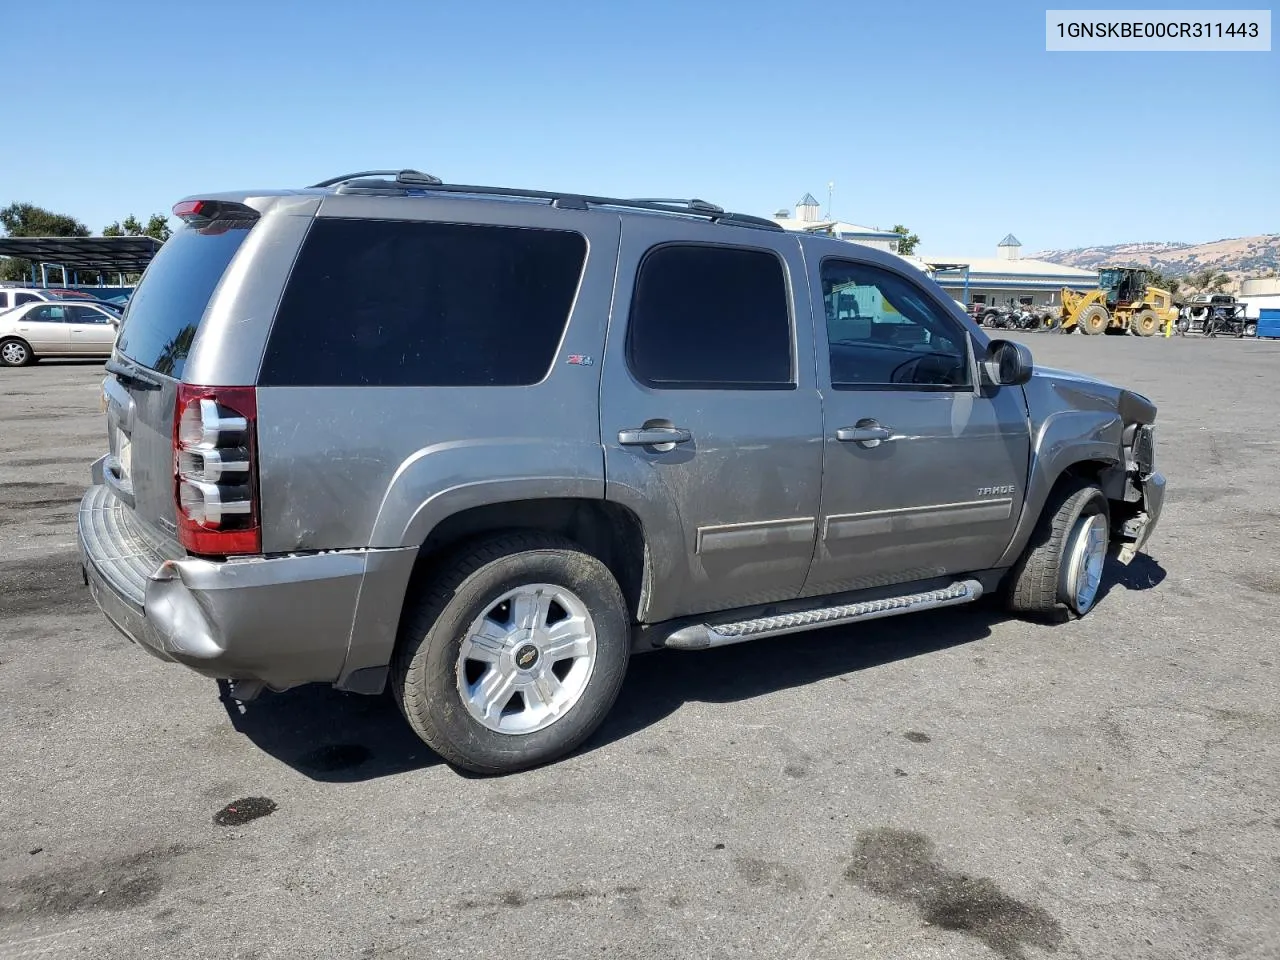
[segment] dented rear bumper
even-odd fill
[[[182,664],[206,676],[222,679],[254,680],[279,688],[310,682],[334,682],[340,677],[351,639],[353,619],[370,551],[356,550],[315,554],[211,560],[191,557],[148,536],[105,486],[95,485],[85,494],[78,514],[78,534],[85,580],[101,610],[122,633],[160,659]]]

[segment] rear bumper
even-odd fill
[[[311,682],[335,682],[343,675],[359,598],[370,556],[387,552],[361,550],[215,561],[189,557],[147,535],[104,485],[95,485],[85,494],[78,514],[78,537],[86,582],[103,613],[122,633],[160,659],[180,663],[204,675],[220,679],[259,680],[276,689]]]

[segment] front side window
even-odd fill
[[[88,324],[96,324],[109,322],[107,315],[94,308],[85,306],[73,306],[65,308],[71,313],[70,321],[74,322]]]
[[[321,218],[312,226],[290,278],[271,333],[259,380],[262,385],[397,386],[511,386],[536,384],[548,374],[568,322],[587,254],[585,237],[570,231],[413,221]]]
[[[833,259],[824,261],[821,269],[832,386],[838,389],[892,388],[905,389],[957,389],[971,386],[967,341],[964,330],[915,283],[891,271],[861,263]]]
[[[628,361],[633,374],[643,383],[660,388],[763,389],[790,388],[793,384],[791,323],[787,287],[780,258],[770,251],[691,244],[668,244],[649,251],[639,268],[627,332]]]

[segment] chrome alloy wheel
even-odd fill
[[[21,343],[14,341],[10,341],[3,344],[2,348],[0,348],[0,355],[6,364],[15,366],[22,365],[28,360],[28,352],[26,347]]]
[[[1080,518],[1073,530],[1063,570],[1063,581],[1060,588],[1061,597],[1080,615],[1085,614],[1095,602],[1101,582],[1108,544],[1107,519],[1103,514],[1092,514]]]
[[[504,594],[473,621],[461,643],[456,670],[458,691],[470,715],[488,729],[505,734],[528,734],[547,728],[570,710],[580,699],[592,675],[596,658],[596,629],[584,602],[565,587],[549,584],[527,584]]]

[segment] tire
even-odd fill
[[[16,338],[8,338],[0,342],[0,365],[15,367],[28,365],[34,362],[35,358],[30,346],[23,340]]]
[[[407,600],[393,670],[393,688],[407,721],[424,742],[452,765],[480,774],[510,773],[554,760],[571,752],[596,730],[616,700],[627,668],[630,651],[630,623],[625,601],[614,577],[602,563],[565,538],[532,532],[506,534],[474,543],[457,554]],[[572,658],[552,660],[542,654],[555,640],[549,631],[562,622],[580,624],[567,630],[558,645],[574,644]],[[531,632],[517,623],[520,609],[543,629]],[[484,697],[484,683],[498,691]],[[487,621],[488,633],[476,629]]]
[[[1067,482],[1055,488],[1044,508],[1030,542],[1006,579],[1006,606],[1015,613],[1044,617],[1060,614],[1064,608],[1069,616],[1082,617],[1095,605],[1109,545],[1110,531],[1108,502],[1099,487],[1091,483]]]
[[[1092,304],[1084,309],[1078,316],[1077,325],[1081,332],[1086,335],[1096,335],[1104,333],[1108,329],[1109,321],[1107,309],[1099,304]]]
[[[1141,337],[1151,337],[1160,330],[1160,320],[1154,310],[1148,309],[1140,309],[1131,317],[1129,326],[1133,333]]]
[[[1245,337],[1257,337],[1257,323],[1252,321],[1245,323],[1243,333]]]
[[[994,322],[1000,315],[992,310],[981,315],[980,321],[980,325],[984,327],[993,327],[996,326]]]

